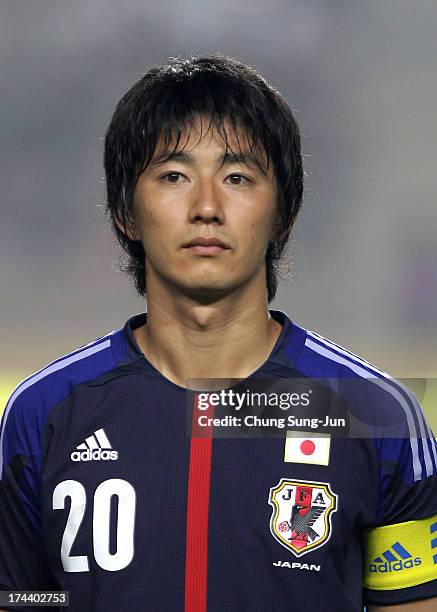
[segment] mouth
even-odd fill
[[[222,253],[230,249],[229,245],[225,243],[217,238],[198,237],[181,246],[185,249],[196,255],[214,255]]]

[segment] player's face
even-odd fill
[[[277,201],[276,182],[271,162],[266,176],[246,154],[244,161],[232,158],[232,152],[239,153],[238,142],[229,135],[230,157],[222,164],[226,145],[213,127],[208,131],[208,122],[201,125],[200,118],[188,138],[182,138],[183,153],[163,162],[158,161],[162,151],[158,149],[151,163],[139,179],[134,194],[135,238],[141,240],[146,254],[146,273],[148,286],[156,280],[163,282],[172,289],[208,299],[227,294],[256,279],[265,288],[265,254],[269,242],[272,238],[277,217]],[[244,154],[246,144],[240,135],[240,145]],[[221,243],[213,244],[211,239],[217,239]]]

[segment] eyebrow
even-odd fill
[[[171,160],[184,162],[192,166],[195,162],[195,159],[191,154],[184,151],[174,152],[169,153],[166,150],[151,161],[150,166],[157,166]],[[240,152],[238,154],[231,151],[227,151],[224,155],[216,158],[216,162],[221,162],[223,165],[227,163],[243,163],[250,167],[255,167],[256,165],[249,157]]]

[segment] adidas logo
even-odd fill
[[[437,535],[432,535],[437,533],[437,522],[435,522],[430,525],[431,544],[431,547],[433,551],[437,549]],[[437,564],[437,553],[436,553],[434,554],[433,555],[433,562],[436,566]]]
[[[422,562],[420,557],[413,558],[411,554],[398,541],[380,555],[373,560],[369,567],[371,572],[385,573],[388,572],[405,570],[421,564]]]
[[[87,461],[97,461],[101,460],[105,461],[118,459],[118,451],[111,450],[112,446],[107,437],[103,428],[94,432],[94,434],[85,439],[85,442],[77,446],[78,450],[71,453],[71,460],[76,462]]]

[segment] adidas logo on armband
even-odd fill
[[[371,572],[385,573],[390,572],[406,570],[422,564],[422,559],[418,557],[413,558],[412,556],[398,541],[385,551],[379,556],[377,556],[369,566]]]
[[[118,451],[112,450],[112,446],[103,429],[99,429],[92,435],[85,439],[85,442],[76,447],[78,450],[72,452],[70,456],[72,461],[76,462],[91,461],[113,461],[118,459]]]

